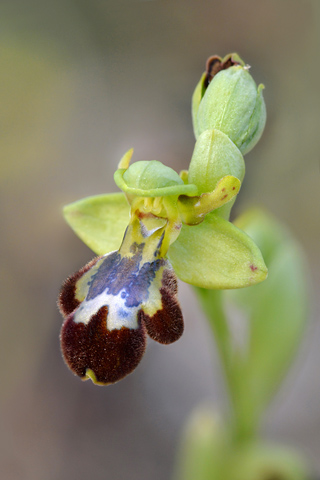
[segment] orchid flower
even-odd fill
[[[74,231],[98,256],[64,282],[59,298],[60,311],[65,319],[61,331],[61,348],[66,363],[75,374],[85,380],[90,378],[94,383],[104,385],[115,383],[133,371],[140,362],[145,350],[147,335],[159,343],[169,344],[179,339],[183,332],[183,318],[177,295],[177,277],[187,283],[208,289],[227,289],[240,288],[258,283],[266,279],[267,271],[260,251],[251,238],[228,221],[231,208],[239,191],[244,175],[244,160],[240,149],[223,130],[223,125],[207,125],[200,114],[203,109],[201,104],[206,98],[202,87],[200,96],[195,93],[193,118],[202,127],[197,129],[197,140],[188,171],[179,173],[157,161],[139,161],[130,165],[133,149],[129,150],[123,157],[115,174],[115,183],[123,192],[93,196],[68,205],[64,210],[65,218]],[[237,69],[247,78],[248,72],[239,63],[232,63],[229,68]],[[208,94],[214,79],[228,70],[222,68],[215,76],[211,73]]]

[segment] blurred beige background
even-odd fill
[[[225,394],[216,353],[190,287],[180,284],[180,298],[185,313],[186,331],[179,343],[163,347],[150,341],[146,355],[136,372],[115,386],[103,388],[81,382],[70,374],[60,356],[58,337],[62,321],[55,304],[60,285],[67,275],[84,265],[93,255],[74,235],[61,218],[61,208],[64,204],[92,194],[116,191],[112,175],[122,154],[130,147],[135,147],[134,160],[157,159],[178,170],[187,168],[194,144],[190,112],[190,98],[208,56],[236,51],[251,65],[254,78],[265,85],[268,120],[264,136],[257,147],[246,157],[247,175],[237,203],[236,213],[255,203],[263,205],[289,226],[306,250],[312,272],[313,301],[309,329],[294,366],[267,414],[263,436],[300,448],[320,474],[320,405],[319,248],[319,54],[320,2],[316,0],[167,0],[161,1],[87,0],[2,0],[0,7],[0,92],[1,282],[1,336],[0,473],[3,480],[88,480],[125,480],[170,479],[182,424],[199,402],[210,400],[220,409],[225,409]]]

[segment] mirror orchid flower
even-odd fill
[[[63,285],[59,299],[60,310],[65,318],[61,333],[61,345],[65,361],[73,372],[84,379],[91,378],[95,384],[108,384],[116,382],[134,370],[143,356],[146,345],[146,334],[159,343],[168,344],[179,339],[183,331],[183,319],[177,296],[177,284],[176,275],[188,283],[209,288],[236,288],[263,280],[267,272],[260,253],[252,240],[230,223],[212,212],[234,199],[240,188],[240,180],[229,174],[220,179],[213,191],[199,194],[197,185],[188,183],[184,172],[185,181],[173,170],[156,161],[128,164],[133,151],[129,151],[121,161],[114,179],[125,194],[114,194],[91,197],[65,207],[66,219],[83,240],[100,255],[68,279]],[[120,248],[113,252],[113,243],[118,241]],[[129,217],[128,225],[123,232],[123,226]],[[100,239],[96,234],[97,227],[100,232]]]
[[[159,343],[169,344],[179,339],[183,332],[183,318],[177,295],[177,277],[187,283],[209,289],[221,289],[240,288],[258,283],[266,278],[267,270],[260,251],[251,238],[228,221],[231,208],[238,193],[244,176],[244,160],[240,150],[227,134],[215,126],[210,125],[197,133],[197,140],[188,171],[177,172],[157,161],[139,161],[130,165],[133,149],[124,155],[114,176],[115,182],[122,192],[89,197],[66,206],[64,210],[65,218],[74,231],[98,256],[64,282],[57,302],[64,319],[60,337],[63,356],[70,369],[83,380],[90,379],[96,384],[105,385],[115,383],[133,371],[140,362],[145,350],[147,335]],[[194,110],[200,111],[202,96]],[[230,64],[230,68],[239,68],[238,64]],[[226,70],[222,68],[217,77]]]

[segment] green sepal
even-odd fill
[[[65,206],[63,210],[64,217],[67,222],[81,240],[98,255],[102,255],[119,249],[126,228],[129,222],[129,217],[130,207],[123,193],[116,193],[112,194],[105,194],[88,197]]]
[[[249,122],[248,130],[244,133],[242,137],[238,142],[239,148],[244,156],[249,150],[250,152],[260,139],[264,130],[266,122],[266,107],[265,102],[263,96],[264,84],[259,84],[257,92],[256,104],[252,115]]]
[[[204,221],[197,226],[189,226],[183,225],[179,238],[170,246],[168,257],[180,279],[193,285],[209,289],[231,289],[244,287],[258,283],[264,280],[267,275],[267,269],[259,249],[250,237],[239,229],[213,212],[207,215]]]
[[[211,192],[215,189],[220,179],[226,176],[231,175],[237,178],[242,182],[245,172],[245,166],[243,157],[241,153],[227,135],[218,130],[205,130],[199,137],[196,143],[189,168],[188,181],[198,187],[199,194]],[[235,198],[217,210],[217,213],[225,219],[229,218],[231,208],[235,200]]]
[[[308,286],[305,259],[300,247],[287,231],[274,219],[262,211],[252,210],[242,216],[237,220],[236,224],[246,231],[257,243],[261,249],[269,269],[268,279],[261,285],[235,292],[225,292],[226,298],[232,301],[242,309],[248,320],[248,328],[250,335],[245,352],[239,352],[239,357],[235,364],[237,384],[235,394],[239,403],[243,418],[249,423],[258,421],[260,415],[281,381],[295,354],[304,330],[309,310]]]
[[[114,175],[114,179],[117,186],[124,192],[129,195],[133,195],[141,197],[156,197],[186,195],[197,195],[198,191],[196,185],[185,184],[177,172],[158,161],[154,160],[150,161],[139,161],[126,168],[121,168],[116,171]]]
[[[204,72],[201,77],[193,93],[192,98],[192,119],[194,132],[196,139],[198,138],[199,134],[199,130],[198,126],[197,115],[200,103],[203,96],[205,92],[204,83],[204,81],[206,77],[206,72]]]

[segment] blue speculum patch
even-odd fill
[[[139,329],[139,322],[138,318],[139,312],[148,301],[152,292],[152,288],[159,289],[158,285],[152,285],[160,268],[166,266],[166,259],[157,257],[153,262],[154,254],[149,244],[135,242],[123,247],[127,253],[123,254],[121,250],[108,254],[101,258],[98,268],[92,267],[92,274],[87,283],[87,295],[74,313],[74,322],[88,325],[93,317],[97,314],[102,307],[107,307],[106,327],[110,331],[124,327],[131,329]],[[163,238],[163,234],[153,243],[156,251],[160,248]],[[161,302],[158,307],[161,308]]]
[[[117,252],[108,255],[92,278],[89,283],[89,290],[85,301],[91,300],[104,293],[108,295],[118,296],[120,294],[121,298],[126,300],[124,303],[127,308],[137,307],[144,301],[146,301],[149,295],[149,288],[155,277],[156,273],[165,262],[163,259],[158,259],[153,262],[146,262],[141,265],[143,247],[137,249],[137,253],[130,257],[123,257]]]

